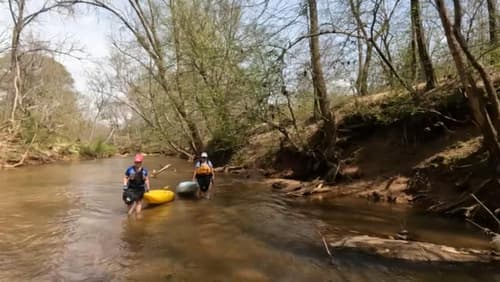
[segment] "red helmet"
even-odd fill
[[[144,158],[142,154],[136,154],[135,157],[134,162],[143,162]]]

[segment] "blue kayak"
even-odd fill
[[[176,193],[180,195],[186,195],[186,196],[195,194],[199,188],[199,186],[197,182],[191,181],[185,181],[179,183],[176,188]]]

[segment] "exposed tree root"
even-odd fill
[[[15,168],[23,165],[26,159],[33,144],[37,136],[36,132],[26,150],[22,156],[22,158],[16,163],[11,165],[9,164],[4,164],[3,167],[8,168]]]
[[[490,179],[484,180],[480,185],[473,189],[473,191],[469,193],[463,193],[458,200],[455,201],[450,203],[439,203],[428,208],[429,211],[441,213],[449,213],[450,210],[453,210],[460,206],[462,206],[466,204],[466,202],[470,201],[470,193],[474,194],[479,192],[485,187],[492,182],[494,181],[491,177]]]

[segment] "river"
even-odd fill
[[[286,199],[256,181],[228,175],[217,175],[217,194],[210,200],[195,200],[178,198],[171,203],[145,209],[141,218],[128,217],[121,196],[121,181],[124,170],[131,162],[131,158],[113,158],[103,160],[70,162],[0,171],[2,190],[0,202],[0,281],[455,281],[500,281],[500,272],[495,266],[459,265],[406,264],[357,254],[337,256],[334,266],[330,262],[317,233],[318,229],[327,230],[339,236],[354,234],[394,235],[404,225],[418,239],[460,247],[487,248],[487,239],[475,229],[457,221],[433,217],[396,205],[372,204],[364,200],[336,200]],[[191,165],[185,161],[170,158],[152,157],[146,158],[145,166],[152,170],[170,162],[173,167],[152,180],[152,189],[167,185],[174,187],[178,182],[191,179]]]

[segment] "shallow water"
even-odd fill
[[[500,281],[500,272],[496,266],[460,265],[405,264],[356,254],[338,256],[333,266],[323,248],[317,230],[328,230],[339,237],[352,234],[394,235],[403,225],[418,239],[460,247],[488,248],[486,238],[475,229],[460,222],[430,217],[400,206],[371,204],[363,200],[298,200],[284,199],[258,183],[232,176],[218,176],[217,181],[217,195],[210,200],[192,200],[179,198],[168,204],[145,209],[141,218],[128,217],[121,199],[121,176],[131,160],[126,157],[102,160],[65,163],[0,172],[0,181],[3,185],[0,213],[0,281]],[[174,186],[181,181],[190,179],[192,171],[189,163],[178,159],[148,158],[145,165],[151,169],[171,162],[172,168],[152,180],[152,187]]]

